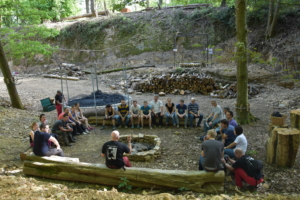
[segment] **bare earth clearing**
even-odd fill
[[[8,174],[7,170],[21,169],[23,164],[19,158],[19,153],[29,147],[28,134],[30,130],[29,126],[34,120],[38,120],[38,115],[42,113],[42,109],[39,100],[48,97],[54,97],[56,90],[60,89],[60,80],[56,79],[46,79],[36,76],[24,78],[22,83],[16,87],[27,110],[20,110],[9,108],[0,107],[0,166],[3,174]],[[128,128],[119,130],[121,134],[136,134],[140,133],[152,135],[158,135],[162,141],[162,156],[157,159],[153,162],[132,162],[133,166],[162,169],[198,170],[198,161],[201,149],[201,143],[195,140],[195,136],[200,136],[203,130],[199,128],[191,130],[182,128],[176,129],[172,127],[163,127],[150,130],[147,127],[142,130]],[[245,134],[248,140],[248,153],[257,159],[264,160],[266,151],[265,145],[268,134],[268,128],[270,113],[274,111],[272,104],[283,100],[286,102],[299,98],[300,92],[299,87],[290,90],[270,84],[266,85],[266,92],[260,94],[249,100],[252,114],[260,119],[257,123],[243,126]],[[298,152],[295,165],[292,169],[280,168],[265,163],[264,172],[266,181],[257,191],[259,195],[266,195],[269,193],[279,193],[295,199],[300,198],[297,194],[300,194],[300,153]],[[101,146],[110,139],[111,127],[107,127],[104,131],[100,131],[100,124],[88,135],[79,136],[76,143],[71,147],[63,147],[66,156],[79,158],[81,162],[104,163],[104,159],[100,157]],[[196,97],[202,112],[207,116],[210,111],[210,103],[211,97],[200,95],[191,94],[186,96],[174,95],[168,95],[160,98],[165,104],[167,97],[171,97],[173,101],[177,103],[182,97],[187,104],[191,97]],[[92,91],[91,80],[68,81],[70,97],[72,97],[83,94],[90,94]],[[72,190],[73,193],[96,192],[93,190],[79,190],[80,189],[89,187],[99,190],[98,186],[87,184],[72,183],[63,181],[55,181],[51,180],[37,179],[39,184],[49,184],[49,182],[56,182],[72,188],[78,188],[78,192]],[[223,106],[228,106],[234,111],[235,99],[216,99],[219,105]],[[137,100],[140,106],[144,100],[152,101],[152,94],[134,95],[133,93],[132,98]],[[0,96],[6,99],[8,96],[2,77],[0,80]],[[232,181],[228,180],[225,184],[225,188],[230,194],[234,194],[234,187]],[[112,92],[108,85],[103,82],[99,84],[101,91],[108,92]],[[46,114],[52,124],[56,119],[56,110]],[[287,113],[289,110],[296,109],[300,106],[289,107],[281,111]],[[122,73],[114,73],[109,76],[119,77]],[[15,187],[12,183],[11,187],[6,186],[6,190]],[[122,198],[135,198],[124,195]],[[6,178],[3,175],[0,182]],[[26,176],[25,182],[30,182]],[[69,194],[67,189],[63,192]],[[173,134],[180,131],[179,135]],[[21,171],[18,175],[23,176]],[[183,199],[188,198],[183,195]],[[47,195],[43,197],[52,197]],[[1,198],[7,199],[8,197]]]

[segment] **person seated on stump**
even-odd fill
[[[204,170],[208,172],[217,172],[220,170],[221,158],[223,158],[223,155],[224,145],[222,142],[215,140],[216,134],[215,130],[212,129],[208,131],[207,135],[207,139],[202,145],[202,151],[200,156],[199,165],[199,170]]]
[[[76,109],[75,109],[77,117],[80,121],[80,122],[85,123],[86,128],[89,130],[93,130],[95,128],[93,127],[88,123],[88,119],[84,116],[80,108],[80,104],[78,102],[74,104]]]
[[[222,141],[224,144],[224,146],[228,146],[230,144],[234,142],[237,136],[234,133],[234,128],[231,124],[230,126],[229,123],[227,119],[223,119],[222,121],[221,119],[220,135],[222,139]]]
[[[188,105],[184,104],[184,100],[182,99],[181,99],[179,104],[176,105],[176,109],[175,118],[177,126],[178,129],[179,127],[179,122],[180,124],[179,118],[183,118],[185,119],[184,124],[185,128],[187,128],[188,115],[188,111],[187,106]]]
[[[115,110],[109,103],[107,106],[106,104],[105,112],[105,116],[103,120],[103,124],[101,128],[99,129],[101,130],[105,129],[105,121],[108,120],[112,120],[113,129],[112,127],[113,131],[114,130],[116,129],[115,122]]]
[[[193,128],[193,123],[195,118],[199,118],[198,122],[196,126],[200,126],[201,122],[202,122],[203,116],[200,112],[199,107],[197,103],[195,103],[196,99],[195,98],[191,98],[191,103],[188,104],[188,115],[190,122],[190,128],[193,129],[194,127]]]
[[[144,101],[144,105],[140,107],[140,113],[141,125],[140,129],[143,129],[144,122],[144,118],[147,119],[149,119],[149,128],[152,129],[151,122],[152,118],[151,117],[151,107],[149,106],[147,101]]]
[[[166,112],[166,126],[168,126],[169,121],[170,117],[172,119],[172,123],[174,127],[176,127],[175,118],[174,119],[175,115],[175,104],[173,103],[172,102],[171,98],[167,98],[167,103],[165,104]]]
[[[118,129],[119,128],[123,127],[121,126],[124,125],[125,125],[125,128],[128,128],[128,123],[130,118],[129,111],[129,106],[127,105],[126,104],[125,100],[121,100],[121,104],[118,107],[118,115],[116,117],[117,122],[119,125]]]
[[[163,122],[163,105],[162,101],[158,100],[159,97],[156,93],[154,96],[154,101],[153,99],[150,103],[152,119],[153,126],[155,127],[157,126],[157,122],[156,118],[159,118],[159,121],[158,126],[161,127]]]
[[[33,151],[36,156],[48,156],[55,155],[64,157],[64,154],[58,142],[54,137],[50,136],[49,131],[49,126],[43,123],[40,126],[40,131],[36,132],[35,134]],[[56,147],[57,148],[50,148],[49,145],[48,141],[49,141],[53,142]]]
[[[31,126],[31,130],[29,134],[29,140],[30,138],[29,142],[30,140],[30,146],[33,147],[34,145],[34,136],[35,132],[39,131],[39,126],[37,122],[33,122]]]
[[[130,108],[130,116],[132,127],[132,128],[136,127],[134,125],[134,118],[137,118],[138,120],[137,128],[140,128],[140,105],[138,105],[136,100],[134,100],[133,103]]]
[[[234,134],[237,136],[233,143],[229,144],[229,145],[224,147],[224,154],[228,155],[231,158],[236,158],[234,153],[234,149],[232,149],[235,145],[236,147],[235,149],[239,148],[240,149],[244,152],[248,151],[247,150],[247,140],[244,134],[243,135],[243,130],[241,126],[236,126],[234,129]]]
[[[69,117],[67,113],[66,112],[63,116],[62,120],[59,120],[55,122],[52,128],[52,131],[50,132],[57,134],[61,136],[66,146],[71,146],[73,145],[69,143],[69,139],[71,143],[72,142],[75,142],[75,140],[72,136],[72,133],[73,129],[68,125]]]
[[[235,156],[237,159],[236,161],[229,158],[228,161],[229,162],[232,164],[231,166],[227,163],[226,162],[224,158],[222,159],[222,163],[224,163],[226,168],[231,171],[234,171],[235,177],[236,186],[239,188],[242,188],[242,182],[243,180],[247,183],[252,186],[256,186],[262,182],[264,181],[261,171],[258,172],[258,174],[254,174],[256,173],[252,170],[248,168],[247,159],[254,159],[247,155],[245,155],[245,153],[242,149],[238,148],[237,147],[234,151]],[[253,178],[258,175],[257,179]]]
[[[70,116],[71,121],[73,121],[76,125],[77,129],[80,134],[86,134],[90,132],[87,129],[83,124],[78,118],[76,114],[76,108],[74,104],[71,109],[71,113],[70,111],[71,117]],[[76,135],[75,133],[74,137]]]
[[[231,111],[227,111],[225,114],[226,118],[229,122],[229,125],[231,125],[235,127],[239,125],[237,123],[233,118],[233,112]],[[218,135],[220,134],[220,127],[216,128],[218,129],[215,129]]]
[[[105,161],[107,167],[113,169],[118,169],[122,168],[125,170],[124,166],[128,167],[132,167],[132,166],[128,158],[129,157],[123,157],[123,153],[131,154],[132,150],[131,140],[131,136],[128,136],[127,139],[128,144],[126,146],[123,142],[118,142],[120,136],[118,131],[113,131],[111,134],[111,141],[107,142],[103,145],[102,150],[101,157],[105,157],[106,161],[106,163]]]
[[[38,123],[39,125],[43,123],[46,123],[44,124],[49,125],[47,118],[46,120],[46,115],[44,114],[40,114],[39,118],[40,120]]]
[[[223,116],[223,112],[221,106],[217,105],[216,101],[212,100],[214,101],[211,101],[212,109],[212,111],[207,120],[204,120],[204,129],[205,133],[210,129],[212,129],[216,124],[220,122]]]

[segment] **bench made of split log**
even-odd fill
[[[79,159],[75,158],[61,157],[54,156],[48,157],[41,157],[30,155],[28,155],[24,163],[23,171],[25,175],[29,175],[53,179],[75,181],[99,184],[113,186],[117,186],[122,182],[119,178],[125,177],[129,180],[128,184],[134,187],[149,188],[175,190],[182,187],[188,188],[192,191],[204,193],[224,193],[224,185],[225,177],[224,170],[217,173],[201,171],[166,170],[143,168],[135,168],[137,167],[126,168],[126,172],[122,169],[109,169],[103,164],[95,164],[79,162]]]

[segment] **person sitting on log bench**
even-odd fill
[[[220,170],[221,158],[223,158],[224,152],[223,153],[224,148],[224,144],[222,142],[215,140],[216,134],[215,130],[212,129],[208,131],[207,135],[207,139],[202,145],[202,151],[200,156],[199,165],[199,170],[204,170],[208,172],[217,172]]]
[[[237,136],[234,142],[230,144],[229,145],[224,147],[224,154],[228,155],[231,158],[236,158],[234,153],[234,149],[232,149],[235,145],[236,147],[237,148],[242,149],[243,152],[246,152],[247,148],[247,140],[244,134],[243,135],[243,130],[241,126],[236,126],[234,130],[234,134]]]
[[[132,167],[132,166],[128,158],[129,157],[123,157],[123,153],[131,154],[132,150],[131,140],[131,136],[128,136],[127,139],[128,145],[123,144],[125,143],[118,142],[120,136],[118,131],[113,131],[111,134],[111,141],[107,142],[103,145],[102,150],[101,156],[106,158],[106,162],[105,162],[107,167],[113,169],[118,169],[122,168],[125,170],[124,166],[128,167]]]
[[[75,111],[76,111],[77,118],[81,121],[79,122],[85,123],[86,128],[89,130],[93,130],[95,128],[93,127],[88,123],[88,119],[84,116],[80,108],[80,104],[78,102],[74,104],[76,109]]]
[[[250,169],[248,163],[247,165],[248,160],[254,159],[247,155],[245,155],[245,153],[242,149],[238,148],[237,147],[234,151],[235,156],[237,159],[236,161],[229,158],[228,161],[233,164],[232,165],[231,167],[228,163],[227,164],[224,158],[222,159],[222,163],[224,163],[226,168],[231,171],[234,171],[235,175],[235,179],[236,185],[238,188],[242,188],[242,183],[243,179],[244,181],[252,186],[256,186],[262,182],[264,181],[261,171],[262,170],[252,170]]]
[[[132,128],[136,127],[134,125],[134,118],[137,118],[138,120],[137,128],[140,128],[140,105],[138,105],[136,100],[134,100],[133,103],[130,108],[130,115],[132,127]]]
[[[40,131],[36,132],[35,135],[34,140],[34,144],[33,151],[36,156],[48,156],[55,155],[64,157],[64,154],[58,142],[54,137],[50,136],[49,131],[49,126],[43,123],[40,126]],[[56,147],[57,148],[49,148],[49,146],[48,141],[49,141],[53,142]]]
[[[188,105],[184,104],[184,100],[182,99],[181,99],[179,104],[176,105],[176,111],[175,118],[177,126],[178,129],[179,127],[179,118],[183,118],[185,119],[184,124],[185,128],[187,128],[188,114],[187,110],[188,112],[187,106]]]
[[[191,98],[191,103],[188,104],[188,115],[190,122],[190,127],[191,129],[195,128],[193,126],[194,119],[199,118],[198,122],[196,126],[200,126],[201,123],[203,118],[203,114],[200,113],[199,107],[197,103],[195,103],[196,99],[195,98]]]
[[[162,101],[158,100],[159,97],[156,93],[154,96],[154,100],[153,100],[150,102],[150,106],[152,110],[151,114],[152,116],[152,122],[155,128],[157,126],[157,122],[156,118],[159,118],[159,121],[158,126],[161,127],[163,122],[163,105]]]
[[[169,121],[170,117],[172,119],[172,123],[174,127],[176,127],[175,116],[175,107],[174,102],[173,104],[171,98],[167,98],[167,103],[165,104],[166,110],[166,126],[168,126]]]
[[[223,116],[223,112],[221,106],[217,105],[216,101],[212,100],[214,101],[211,101],[212,109],[212,111],[207,120],[204,120],[204,129],[205,133],[210,129],[212,129],[215,125],[221,121]]]
[[[149,128],[152,129],[151,122],[152,118],[151,117],[151,107],[149,106],[147,101],[144,101],[144,105],[140,107],[140,113],[141,125],[140,129],[143,129],[144,122],[144,118],[147,119],[149,119]]]
[[[44,114],[40,114],[39,118],[40,120],[38,123],[39,125],[43,123],[46,123],[44,124],[49,125],[47,118],[46,120],[46,115]]]
[[[232,125],[234,127],[238,126],[237,122],[233,119],[233,112],[229,110],[229,111],[226,112],[225,115],[226,118],[224,119],[227,119],[229,123],[229,125]],[[220,134],[220,127],[216,128],[218,129],[215,129],[218,135]],[[225,110],[226,106],[225,108],[222,109]]]
[[[230,144],[234,142],[237,136],[234,133],[234,128],[231,124],[230,126],[229,123],[227,119],[224,119],[222,120],[221,121],[220,134],[222,138],[222,142],[224,143],[224,146],[228,146]],[[233,145],[232,147],[234,147]]]
[[[64,110],[64,112],[59,115],[58,120],[62,120],[62,119],[64,115],[64,114],[68,114],[69,118],[68,122],[69,126],[73,129],[72,133],[72,137],[75,138],[75,135],[86,134],[88,134],[82,130],[78,122],[77,124],[75,120],[72,116],[68,107],[65,107]]]
[[[127,105],[126,104],[125,100],[121,100],[121,104],[118,107],[118,115],[116,117],[117,123],[118,121],[119,127],[117,128],[121,128],[124,122],[125,128],[128,128],[128,123],[130,118],[129,111],[129,106]]]
[[[103,124],[101,128],[99,129],[101,130],[105,129],[105,121],[108,120],[112,120],[113,129],[112,127],[113,131],[114,130],[116,129],[115,122],[115,110],[109,103],[107,106],[106,104],[105,112],[105,116],[103,120]]]
[[[71,111],[69,115],[71,121],[72,121],[76,124],[77,130],[78,130],[80,134],[85,134],[89,133],[89,132],[85,126],[83,124],[78,118],[76,114],[76,108],[74,104],[71,109]],[[73,138],[75,135],[77,134],[73,135]],[[71,114],[71,118],[70,116]]]
[[[34,145],[34,136],[35,132],[39,131],[39,126],[37,122],[33,122],[31,126],[31,130],[29,134],[29,140],[30,138],[29,142],[30,140],[30,146],[33,147]]]
[[[69,139],[70,137],[70,142],[75,142],[72,137],[72,133],[70,133],[74,130],[68,125],[69,117],[67,113],[66,112],[63,116],[62,120],[59,120],[55,122],[52,128],[52,133],[54,133],[62,136],[62,138],[66,146],[71,146],[73,145],[69,143]]]

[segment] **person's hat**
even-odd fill
[[[57,90],[57,93],[63,93],[59,90]]]

